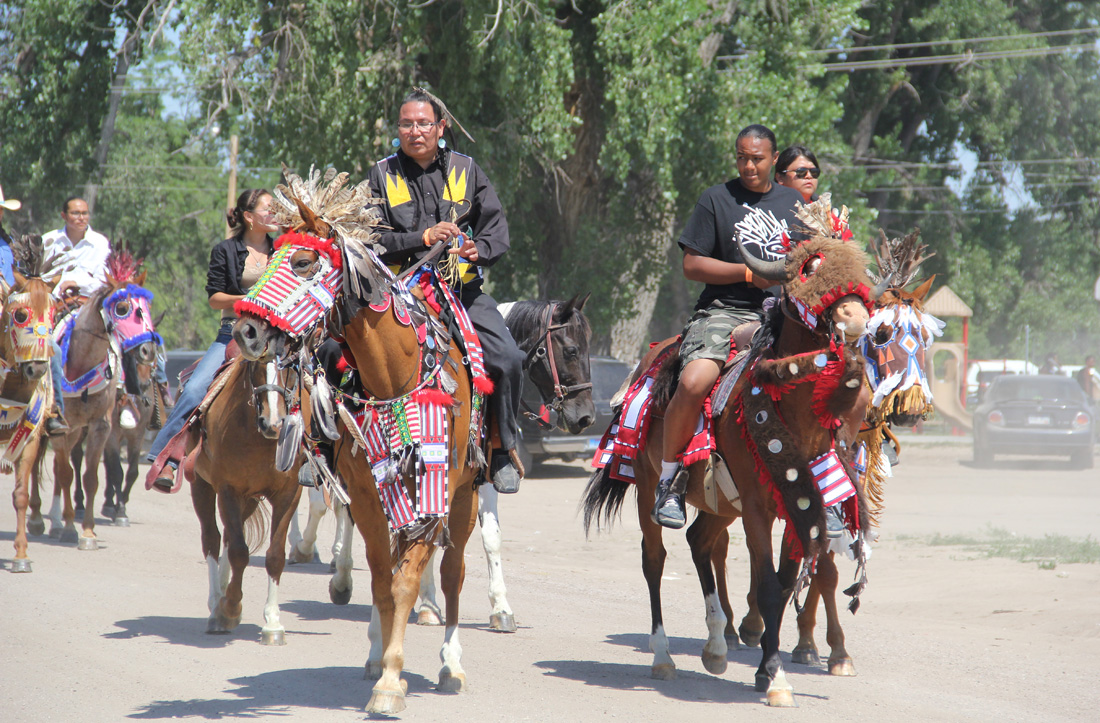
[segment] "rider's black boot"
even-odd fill
[[[518,492],[521,478],[519,472],[508,451],[498,450],[492,454],[490,466],[490,479],[495,489],[502,494],[512,494]]]
[[[58,409],[55,406],[50,416],[46,419],[44,428],[47,435],[51,437],[63,437],[71,431],[64,418]]]

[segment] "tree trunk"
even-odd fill
[[[618,320],[612,324],[610,353],[614,357],[633,366],[640,358],[649,342],[649,327],[662,282],[667,271],[668,247],[672,243],[676,217],[671,207],[663,207],[651,225],[646,226],[648,234],[640,238],[640,252],[631,268],[619,277],[620,282],[612,304]]]

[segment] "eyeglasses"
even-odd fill
[[[820,175],[821,172],[819,168],[815,167],[811,168],[807,167],[785,170],[783,173],[793,174],[796,178],[803,179],[808,175],[812,178],[817,179]]]
[[[90,212],[86,211],[69,211],[68,215],[76,217],[90,217]]]
[[[431,130],[439,122],[425,122],[403,121],[398,123],[399,130],[406,132],[411,131],[414,127],[418,130],[425,133]]]

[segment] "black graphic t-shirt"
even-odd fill
[[[700,198],[679,239],[680,248],[705,256],[732,263],[744,263],[733,237],[736,227],[748,252],[764,260],[783,258],[782,235],[802,225],[794,216],[795,205],[803,200],[801,194],[793,189],[775,183],[763,194],[749,191],[735,178],[707,189]],[[765,291],[745,282],[721,285],[707,284],[694,308],[703,309],[715,303],[735,308],[760,309],[767,295]]]

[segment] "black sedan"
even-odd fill
[[[1004,375],[996,378],[986,393],[984,401],[975,411],[973,420],[974,460],[977,465],[990,465],[996,454],[1069,455],[1072,465],[1085,470],[1093,466],[1094,422],[1093,410],[1076,380],[1061,376],[1043,375]]]
[[[604,433],[607,429],[612,419],[610,401],[631,371],[631,366],[610,357],[593,356],[590,361],[593,387],[592,391],[596,412],[595,422],[579,435],[572,435],[558,428],[546,429],[525,415],[521,416],[521,454],[525,466],[530,470],[545,459],[556,458],[565,460],[582,459],[591,460]],[[538,411],[546,422],[554,423],[554,413],[542,408],[538,393],[528,378],[524,386],[523,398],[531,409]]]

